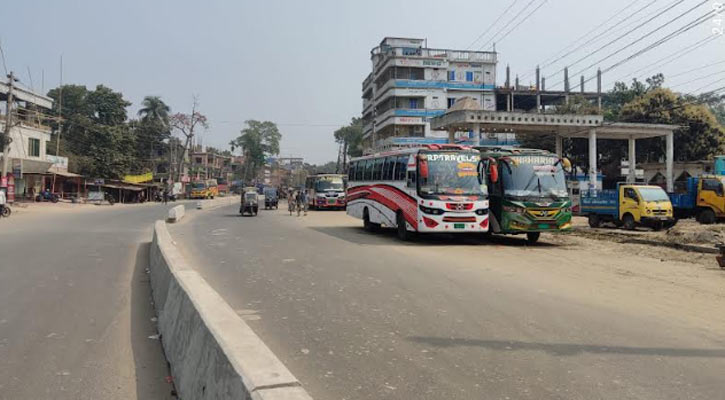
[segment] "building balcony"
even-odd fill
[[[378,65],[391,57],[427,58],[451,61],[466,62],[497,63],[497,52],[481,51],[455,50],[422,48],[417,48],[378,46],[371,51],[371,55]]]

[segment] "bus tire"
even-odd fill
[[[625,230],[634,230],[635,228],[635,224],[634,217],[630,214],[628,213],[623,216],[622,220],[622,224]]]
[[[526,235],[528,244],[534,244],[539,240],[540,236],[540,232],[528,232]]]
[[[407,229],[407,224],[404,217],[403,212],[399,211],[396,216],[397,231],[397,235],[400,240],[405,241],[409,241],[411,238],[411,233]]]
[[[699,223],[707,225],[712,224],[716,222],[716,216],[713,210],[709,208],[704,208],[698,215],[698,221]]]
[[[599,228],[601,225],[601,221],[598,215],[594,214],[589,214],[588,219],[588,223],[591,228]]]
[[[375,232],[377,231],[378,225],[371,222],[370,219],[369,212],[367,208],[365,208],[363,212],[363,225],[365,230],[369,232]]]

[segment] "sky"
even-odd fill
[[[94,87],[100,83],[121,92],[131,104],[129,115],[135,115],[144,96],[157,94],[176,112],[190,112],[193,96],[197,96],[201,112],[208,116],[211,128],[200,136],[203,144],[226,148],[248,119],[276,121],[282,133],[281,155],[300,156],[313,163],[332,161],[338,156],[332,132],[362,112],[361,83],[371,70],[370,52],[385,36],[426,38],[431,48],[477,49],[484,44],[489,51],[495,38],[499,59],[497,85],[501,85],[506,64],[527,83],[533,79],[532,69],[572,50],[572,54],[542,69],[549,88],[563,77],[559,70],[569,63],[572,75],[593,64],[584,74],[588,79],[599,65],[603,70],[711,10],[716,0],[487,0],[483,1],[307,0],[303,1],[93,0],[27,0],[5,2],[0,37],[7,70],[13,70],[25,86],[46,92],[60,83],[60,60],[63,56],[63,82]],[[725,86],[725,63],[712,65],[725,59],[725,36],[715,36],[713,29],[719,28],[713,17],[683,34],[603,74],[605,89],[617,79],[643,78],[662,71],[669,83],[682,92]],[[677,5],[646,25],[606,47],[610,42],[672,3]],[[671,55],[700,43],[700,47],[661,66]],[[669,20],[697,5],[693,11],[668,25]],[[638,43],[612,54],[637,39]],[[593,80],[585,88],[595,89]]]

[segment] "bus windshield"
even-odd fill
[[[517,198],[529,198],[559,200],[568,196],[564,173],[561,163],[557,163],[558,158],[551,156],[512,156],[506,160],[502,160],[502,181],[505,195]]]
[[[657,187],[639,187],[637,189],[644,200],[650,202],[655,202],[670,201],[669,197],[665,191],[661,188]]]
[[[340,191],[344,190],[343,178],[339,177],[323,177],[319,178],[315,184],[315,191],[319,192],[330,191]]]
[[[482,196],[487,195],[487,186],[479,181],[478,165],[480,161],[480,154],[468,152],[435,152],[431,153],[421,153],[421,163],[426,162],[429,176],[423,177],[419,171],[419,194],[424,195],[471,195]]]

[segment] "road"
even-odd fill
[[[725,332],[723,274],[708,260],[681,253],[679,259],[658,248],[656,252],[573,237],[544,236],[539,246],[527,247],[522,240],[510,238],[489,241],[468,237],[428,237],[413,243],[399,243],[392,232],[373,234],[362,231],[360,222],[340,212],[311,212],[307,218],[290,217],[281,211],[262,211],[258,217],[237,217],[236,207],[227,207],[197,215],[172,227],[171,233],[198,269],[294,373],[315,399],[719,399],[725,391]]]
[[[156,333],[146,266],[154,219],[163,219],[169,206],[148,204],[135,205],[59,207],[56,211],[46,207],[35,212],[16,208],[13,217],[0,220],[0,362],[0,399],[171,399],[171,386],[165,379],[169,375],[159,340],[148,338]]]

